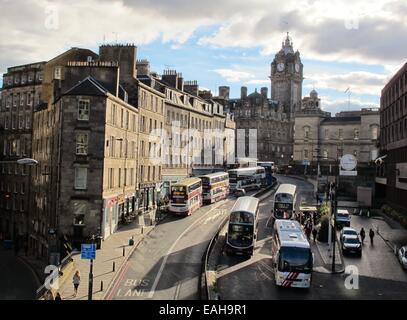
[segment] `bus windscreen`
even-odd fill
[[[311,250],[306,248],[290,247],[281,247],[280,252],[279,259],[278,270],[282,272],[293,272],[310,273],[312,270],[312,255]]]
[[[228,240],[231,245],[238,247],[246,247],[251,245],[253,241],[253,225],[231,224],[229,224],[228,236]]]

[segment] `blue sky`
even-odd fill
[[[135,43],[138,47],[138,58],[149,59],[152,70],[161,73],[167,67],[181,72],[186,80],[197,80],[200,86],[216,92],[218,86],[227,85],[231,87],[231,97],[238,97],[242,85],[248,86],[250,92],[265,86],[270,87],[269,76],[270,64],[279,48],[288,30],[294,44],[294,49],[300,51],[304,69],[303,95],[308,95],[314,86],[322,100],[322,108],[334,113],[343,109],[348,109],[348,95],[344,93],[347,87],[351,89],[350,109],[378,106],[381,89],[389,79],[407,60],[407,20],[407,4],[401,0],[382,0],[374,2],[366,0],[334,0],[330,1],[314,0],[251,0],[198,1],[176,0],[94,0],[65,2],[61,0],[24,0],[18,1],[0,0],[4,15],[0,23],[0,39],[9,39],[0,43],[0,72],[4,72],[7,67],[51,58],[73,46],[84,47],[97,51],[104,38],[106,42]]]

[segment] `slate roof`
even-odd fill
[[[66,92],[62,94],[65,95],[77,95],[98,96],[107,96],[108,92],[108,90],[103,87],[97,80],[90,76],[88,76],[88,77],[81,81]]]

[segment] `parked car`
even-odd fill
[[[403,268],[403,269],[407,270],[407,246],[402,246],[398,251],[398,259],[401,264]]]
[[[341,239],[342,247],[342,253],[345,254],[349,254],[353,253],[358,255],[360,257],[362,254],[362,245],[360,240],[358,236],[350,235],[346,235]]]
[[[337,210],[336,219],[336,224],[338,228],[339,229],[341,229],[343,227],[350,227],[351,217],[347,209],[339,209]]]
[[[346,236],[358,236],[358,232],[354,229],[349,227],[343,227],[340,233],[340,238],[342,242],[343,237]]]

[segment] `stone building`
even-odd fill
[[[22,158],[32,158],[32,152],[31,144],[32,134],[32,121],[34,108],[39,104],[44,72],[45,61],[36,63],[8,68],[7,72],[3,76],[3,81],[2,96],[0,108],[0,161],[3,162],[0,166],[0,232],[8,239],[26,235],[28,228],[28,221],[30,186],[30,180],[31,168],[24,165],[18,165],[15,161]],[[10,163],[3,163],[8,160]]]
[[[358,111],[345,111],[337,113],[333,118],[330,113],[321,110],[320,103],[317,93],[314,89],[310,94],[310,97],[303,98],[303,108],[295,114],[294,156],[293,158],[296,170],[300,173],[316,173],[319,162],[321,175],[326,176],[336,176],[338,173],[338,160],[345,154],[351,154],[355,156],[358,162],[358,183],[373,187],[373,178],[374,166],[373,162],[378,156],[377,140],[379,136],[379,114],[377,110],[364,108]],[[353,178],[351,177],[341,177],[342,182]],[[348,192],[356,194],[351,187]]]
[[[280,51],[276,54],[271,66],[270,78],[271,80],[271,99],[268,98],[268,88],[262,87],[260,93],[256,91],[248,95],[246,87],[242,87],[240,99],[229,99],[229,108],[234,114],[236,122],[237,131],[237,156],[243,158],[247,156],[251,158],[257,158],[261,161],[273,161],[278,164],[287,165],[292,161],[293,151],[293,129],[295,114],[301,107],[303,72],[303,65],[298,51],[294,52],[292,40],[287,36]],[[241,143],[246,147],[238,149]]]
[[[380,196],[385,198],[386,203],[394,207],[401,212],[405,212],[407,205],[407,63],[405,63],[386,85],[381,92],[380,113],[380,128],[381,132],[380,139],[380,145],[382,161],[379,161],[376,182],[376,187],[380,192]]]

